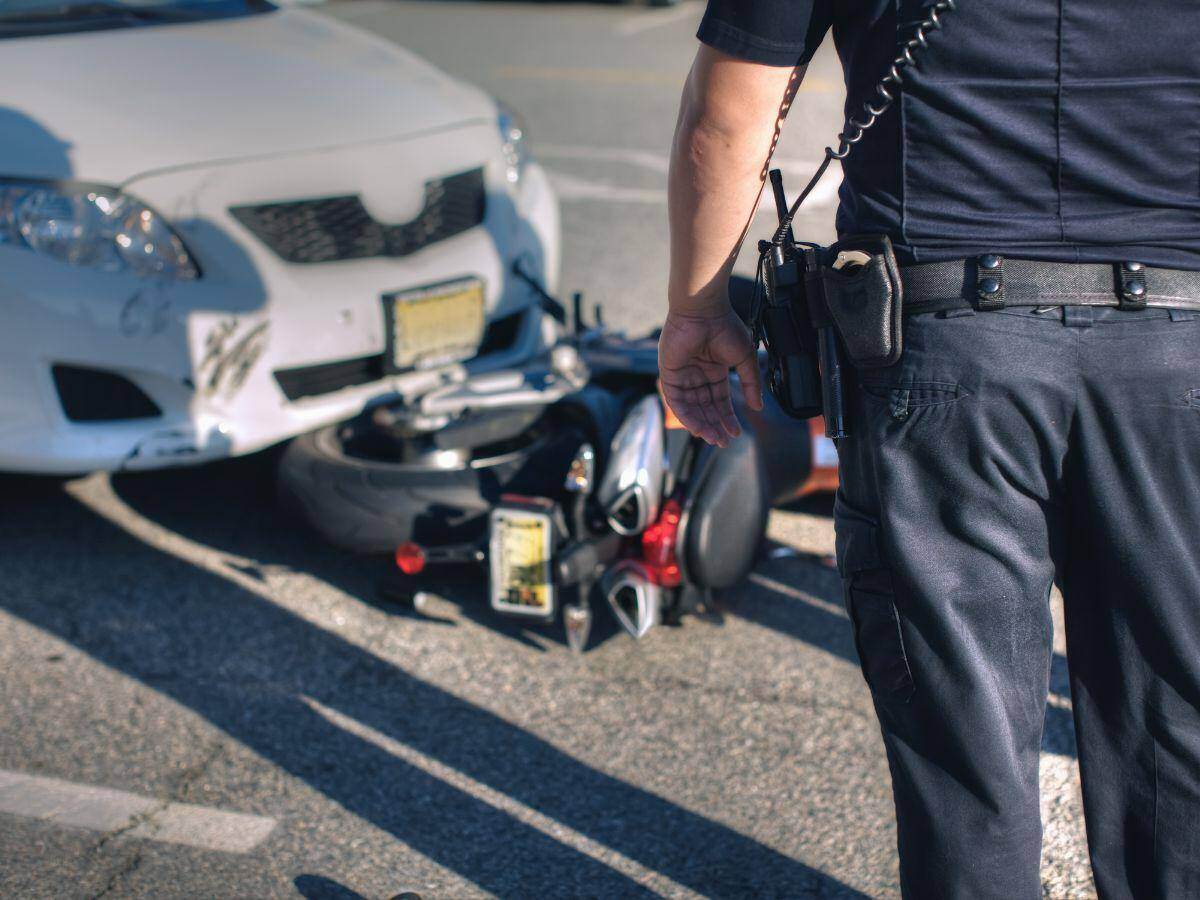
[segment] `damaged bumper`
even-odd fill
[[[411,396],[475,373],[511,366],[544,349],[553,338],[536,293],[511,272],[518,258],[554,292],[558,273],[558,205],[542,169],[532,164],[515,190],[508,183],[495,146],[494,127],[490,123],[461,128],[455,141],[445,135],[284,159],[253,160],[143,176],[122,187],[166,216],[198,261],[203,275],[193,282],[162,283],[64,266],[14,247],[0,246],[0,445],[0,470],[68,474],[99,470],[146,469],[195,463],[248,453],[355,414],[379,398]],[[410,222],[421,212],[421,188],[440,175],[482,168],[488,203],[483,223],[404,256],[342,259],[306,265],[287,260],[229,213],[245,203],[353,194],[381,222]],[[475,358],[425,371],[390,373],[385,363],[385,294],[467,277],[484,283],[485,337]]]

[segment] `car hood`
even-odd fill
[[[454,80],[420,58],[388,42],[315,13],[294,9],[233,19],[3,40],[6,77],[0,83],[0,176],[68,178],[118,185],[147,173],[234,160],[285,155],[423,134],[494,116],[494,107],[484,93]]]

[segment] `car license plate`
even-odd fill
[[[550,618],[554,612],[554,589],[551,572],[553,523],[549,513],[500,506],[492,511],[490,521],[489,556],[491,606],[498,611],[512,614]]]
[[[387,359],[392,371],[430,367],[469,358],[477,352],[483,337],[485,326],[484,283],[478,278],[466,278],[448,282],[384,295],[385,315],[387,326]]]

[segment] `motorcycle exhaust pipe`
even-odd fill
[[[601,591],[621,626],[635,639],[641,639],[656,625],[660,623],[662,608],[662,589],[651,580],[645,567],[635,560],[625,559],[619,561],[605,572],[600,581]]]

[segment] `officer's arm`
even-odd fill
[[[668,190],[671,259],[668,298],[672,313],[708,313],[727,308],[727,284],[737,253],[757,205],[772,152],[789,105],[803,77],[804,67],[791,68],[747,62],[702,44],[685,85],[672,148]]]

